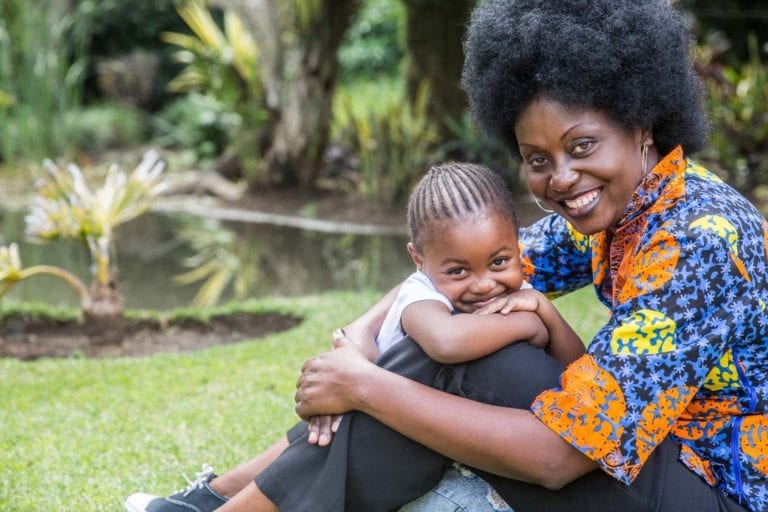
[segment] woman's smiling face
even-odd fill
[[[651,137],[638,128],[629,130],[622,127],[601,111],[568,107],[551,99],[541,98],[533,101],[522,113],[514,125],[529,187],[535,196],[566,219],[580,232],[588,235],[614,227],[624,212],[633,193],[643,177],[642,150],[643,143],[649,146],[647,169],[653,167],[658,159]]]

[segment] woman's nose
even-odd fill
[[[578,179],[579,175],[578,171],[573,170],[569,163],[565,162],[558,165],[557,166],[550,178],[550,182],[549,187],[558,192],[566,192],[575,184]]]

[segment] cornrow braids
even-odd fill
[[[439,165],[432,166],[413,189],[408,202],[407,217],[409,236],[416,249],[420,251],[435,229],[447,222],[496,214],[509,221],[517,229],[518,221],[511,195],[502,178],[486,167],[474,164],[457,162],[449,162]]]

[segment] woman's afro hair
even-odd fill
[[[688,154],[700,150],[707,138],[709,126],[703,103],[703,87],[691,60],[693,43],[686,18],[665,0],[484,0],[473,13],[465,42],[465,61],[462,80],[473,115],[483,129],[514,152],[519,150],[514,128],[517,118],[530,102],[537,97],[545,97],[573,107],[601,109],[621,125],[628,128],[651,128],[657,148],[663,155],[680,143]]]

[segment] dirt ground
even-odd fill
[[[33,360],[45,357],[87,357],[102,358],[151,355],[158,353],[177,353],[201,349],[212,345],[234,343],[247,339],[259,338],[273,332],[289,329],[300,322],[300,318],[274,313],[251,314],[247,312],[213,317],[206,323],[190,319],[180,319],[163,323],[157,320],[129,320],[125,336],[120,344],[93,344],[83,332],[82,325],[75,321],[37,318],[19,314],[5,318],[0,325],[0,356],[28,360]]]

